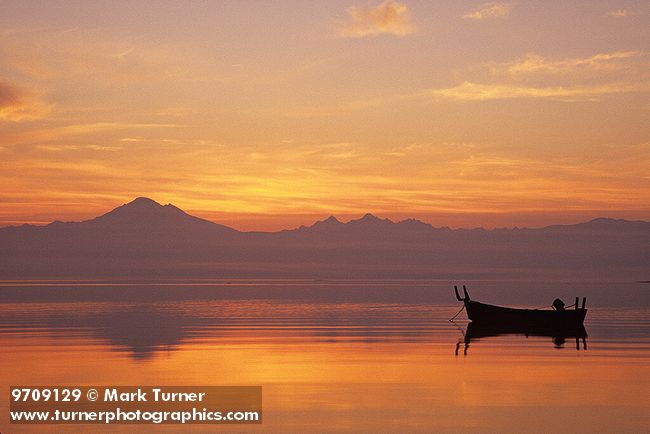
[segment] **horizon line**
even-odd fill
[[[18,221],[7,224],[0,224],[0,229],[28,226],[35,227],[46,227],[54,223],[79,223],[86,222],[105,215],[119,208],[139,202],[149,202],[161,207],[171,206],[192,217],[201,219],[211,223],[227,227],[241,233],[274,233],[298,230],[302,228],[309,228],[319,223],[333,219],[342,225],[346,225],[352,222],[359,221],[365,218],[372,218],[394,224],[398,224],[410,221],[421,223],[429,226],[433,229],[464,230],[483,230],[488,231],[510,229],[542,229],[555,226],[569,226],[593,222],[599,220],[629,222],[637,222],[650,223],[650,221],[639,219],[631,219],[611,217],[600,215],[590,218],[578,220],[573,223],[554,223],[536,227],[526,226],[501,226],[487,227],[483,225],[479,226],[465,227],[460,226],[454,227],[447,225],[435,226],[431,223],[414,217],[409,217],[399,220],[394,220],[389,217],[382,217],[372,212],[343,214],[347,215],[362,215],[345,221],[332,214],[321,219],[317,219],[308,225],[303,224],[295,227],[287,227],[276,230],[242,230],[221,222],[191,214],[194,210],[187,211],[171,203],[164,204],[145,196],[138,196],[130,201],[116,206],[101,214],[81,220],[65,220],[55,219],[49,222],[43,221],[36,222],[32,221]],[[279,214],[250,214],[256,216],[263,215],[283,217]],[[292,215],[287,213],[287,217]]]

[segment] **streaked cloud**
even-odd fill
[[[99,151],[109,151],[111,152],[121,150],[122,148],[118,146],[87,145],[36,145],[35,148],[40,150],[54,152],[78,151],[82,150]]]
[[[623,9],[618,9],[610,11],[607,12],[606,15],[612,17],[620,18],[625,17],[632,15],[633,15],[633,13],[627,9],[621,8]]]
[[[84,29],[73,28],[62,31],[58,29],[45,29],[29,31],[6,32],[0,52],[4,64],[22,75],[32,79],[53,81],[63,79],[93,80],[98,85],[105,81],[95,73],[100,69],[105,76],[110,75],[112,83],[119,83],[123,85],[159,82],[185,79],[193,73],[196,78],[196,66],[201,63],[200,56],[185,52],[174,44],[155,44],[144,38],[109,35]],[[183,57],[186,62],[177,62],[178,57]]]
[[[404,212],[410,213],[476,212],[562,211],[569,201],[574,209],[590,210],[611,207],[634,209],[644,206],[650,187],[646,177],[650,154],[649,144],[594,146],[590,155],[558,156],[539,158],[488,148],[478,143],[412,143],[391,148],[389,155],[371,144],[341,142],[277,145],[265,151],[254,147],[239,149],[207,149],[199,155],[179,154],[172,167],[169,160],[147,148],[133,155],[117,167],[111,159],[84,158],[73,162],[56,153],[16,161],[12,164],[26,175],[22,184],[13,187],[9,174],[0,172],[0,181],[11,187],[2,192],[3,203],[15,203],[14,210],[24,212],[25,203],[41,204],[43,198],[71,208],[66,212],[89,217],[106,210],[108,201],[122,202],[141,193],[184,208],[198,210],[197,214],[219,220],[225,213],[260,213],[281,215],[277,228],[286,228],[286,214],[360,214],[369,211],[385,214]],[[5,207],[0,215],[0,221],[20,221],[11,214],[13,207]],[[42,221],[49,221],[62,216],[49,213]],[[45,189],[40,181],[46,175],[49,181]],[[89,184],[94,187],[91,193],[83,189]],[[306,217],[302,223],[312,223],[313,217]]]
[[[481,20],[499,18],[508,16],[513,6],[507,3],[501,3],[489,2],[491,3],[486,3],[475,9],[463,15],[463,18],[477,20]]]
[[[35,93],[9,83],[0,81],[0,120],[13,121],[20,121],[40,118],[46,115],[50,111],[50,107],[38,99]]]
[[[156,130],[180,128],[186,127],[186,125],[174,124],[142,123],[116,122],[98,122],[94,123],[74,124],[59,126],[53,126],[44,128],[28,129],[15,132],[4,133],[0,133],[0,141],[13,145],[32,143],[38,142],[41,144],[51,144],[59,140],[65,140],[66,142],[71,138],[102,136],[106,136],[110,134],[115,134],[119,131],[129,130],[134,132],[146,130]]]
[[[460,101],[475,101],[509,99],[549,99],[568,102],[585,101],[597,101],[607,95],[630,93],[646,93],[650,91],[650,56],[645,51],[635,50],[599,53],[584,57],[560,58],[547,57],[532,53],[513,61],[497,63],[493,62],[466,69],[460,83],[451,86],[426,90],[424,94]]]
[[[595,101],[604,95],[631,92],[650,92],[650,86],[638,87],[622,85],[582,86],[568,87],[560,86],[540,87],[522,86],[506,84],[484,84],[469,82],[464,82],[459,85],[447,88],[428,90],[427,94],[463,101],[480,101],[489,100],[535,98],[560,100],[569,102],[582,101]]]
[[[309,118],[343,116],[362,111],[374,110],[407,102],[415,102],[432,96],[457,101],[471,101],[529,99],[545,99],[565,102],[598,101],[608,95],[631,93],[646,93],[650,91],[650,56],[647,52],[638,50],[622,50],[613,52],[599,53],[583,57],[566,57],[562,58],[548,57],[533,53],[518,59],[501,63],[493,62],[470,67],[466,71],[455,74],[463,80],[451,86],[426,89],[402,94],[386,95],[363,99],[343,101],[329,105],[306,106],[283,112],[286,117]]]
[[[398,36],[405,36],[414,32],[415,28],[411,21],[409,7],[405,4],[400,2],[387,0],[375,6],[368,5],[364,6],[351,6],[347,11],[353,21],[339,28],[339,35],[343,37],[354,38],[374,37],[382,34],[386,34]]]
[[[501,213],[535,208],[540,222],[556,222],[545,213],[573,208],[639,210],[648,219],[650,110],[650,30],[640,18],[644,7],[614,2],[589,14],[578,1],[555,7],[535,7],[512,0],[476,0],[472,2],[431,4],[406,0],[349,0],[316,8],[305,1],[274,7],[253,7],[242,1],[224,7],[218,2],[198,2],[179,17],[176,8],[152,8],[135,1],[128,21],[106,2],[8,4],[0,20],[0,147],[1,163],[0,223],[90,217],[142,194],[201,213],[275,215],[331,214],[413,212]],[[587,38],[599,27],[611,38]],[[626,29],[602,29],[603,20]],[[489,35],[468,29],[489,25]],[[607,17],[606,11],[626,7],[625,12]],[[536,29],[548,29],[550,37],[541,36]],[[282,217],[277,217],[278,227],[287,227]],[[341,20],[327,21],[337,13]],[[96,17],[106,17],[98,27]]]
[[[539,72],[557,74],[570,74],[575,73],[577,69],[588,69],[598,71],[611,71],[623,69],[630,67],[630,61],[648,56],[646,52],[635,50],[595,54],[591,56],[579,58],[572,58],[554,59],[534,54],[529,54],[523,58],[514,62],[507,64],[507,70],[512,74],[534,73]]]

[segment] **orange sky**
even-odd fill
[[[398,219],[413,216],[440,226],[537,226],[578,221],[600,216],[650,219],[650,4],[639,2],[477,2],[377,1],[279,2],[52,2],[2,1],[0,13],[0,225],[90,218],[141,195],[172,203],[195,214],[243,229],[275,229],[305,224],[332,214],[348,219],[369,212]]]

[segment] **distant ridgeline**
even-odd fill
[[[164,206],[146,198],[139,198],[99,217],[81,222],[54,222],[46,226],[25,225],[0,229],[0,279],[49,278],[234,278],[238,277],[355,278],[558,278],[647,280],[650,275],[650,222],[603,219],[573,225],[551,226],[539,229],[461,229],[437,228],[413,219],[396,223],[370,215],[344,224],[332,216],[311,226],[277,232],[242,232],[192,216],[170,204]]]

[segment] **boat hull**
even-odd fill
[[[562,327],[582,325],[588,309],[551,310],[519,309],[490,305],[470,300],[465,300],[465,306],[469,319],[474,322],[484,324],[495,324],[528,325],[552,327]]]

